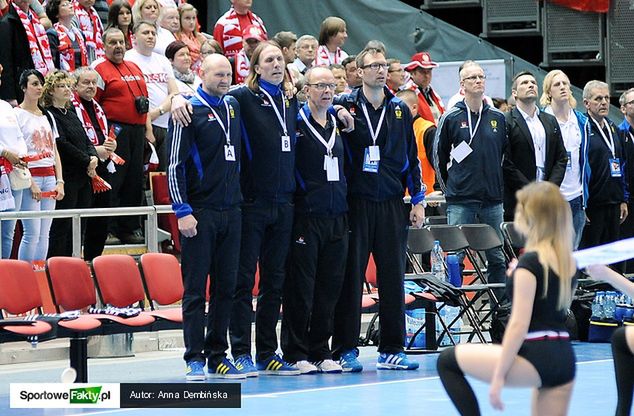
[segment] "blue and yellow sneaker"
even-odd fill
[[[361,372],[363,369],[363,365],[359,362],[358,358],[358,349],[353,349],[355,350],[350,350],[342,353],[340,357],[339,364],[342,368],[342,372]]]
[[[204,381],[206,378],[204,370],[204,362],[198,361],[188,361],[187,364],[186,376],[186,380],[191,381]]]
[[[225,358],[216,366],[215,371],[208,365],[208,374],[210,378],[240,379],[244,379],[247,377],[246,374],[237,369],[233,363],[229,359]]]
[[[247,354],[248,355],[242,355],[234,359],[234,364],[237,369],[242,373],[246,375],[246,377],[258,377],[259,373],[252,360],[251,356]]]
[[[415,361],[411,361],[404,352],[400,352],[396,354],[381,353],[379,356],[376,367],[381,370],[385,369],[390,370],[415,370],[419,368],[419,363]]]
[[[257,363],[257,370],[262,374],[272,375],[287,376],[291,376],[300,375],[300,371],[297,367],[286,362],[278,355],[276,354],[265,360],[259,361]]]

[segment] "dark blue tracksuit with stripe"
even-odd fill
[[[255,282],[256,266],[259,262],[259,289],[256,316],[256,361],[264,361],[274,354],[278,347],[276,325],[278,320],[285,274],[285,265],[290,241],[293,218],[293,194],[295,190],[295,136],[298,107],[296,99],[286,99],[280,88],[259,79],[260,87],[254,91],[243,85],[229,92],[240,103],[242,118],[242,146],[241,183],[244,200],[242,207],[242,231],[239,269],[230,327],[230,339],[234,358],[251,353],[252,292]],[[282,149],[284,131],[272,106],[277,108],[280,115],[285,114],[288,137],[286,151]],[[273,102],[260,89],[265,87]]]
[[[381,326],[379,352],[396,353],[403,351],[404,335],[404,314],[403,281],[407,230],[409,222],[408,213],[402,199],[407,188],[412,198],[412,203],[416,204],[424,200],[425,188],[421,181],[421,173],[413,127],[412,116],[406,104],[385,89],[385,98],[379,109],[374,109],[364,96],[361,87],[351,93],[338,96],[334,103],[343,105],[355,118],[355,129],[350,133],[342,133],[346,153],[345,170],[348,183],[349,220],[350,234],[348,258],[343,288],[336,308],[333,341],[333,351],[335,358],[349,350],[356,348],[359,339],[362,288],[369,256],[372,252],[376,264],[381,306],[379,311]],[[380,149],[380,159],[377,173],[364,171],[364,154],[372,142],[370,130],[362,109],[364,103],[375,131],[382,111],[386,110],[376,143]]]
[[[327,143],[335,131],[335,140],[331,155],[338,161],[339,179],[329,181],[324,167],[327,149],[300,116],[297,121],[296,168],[297,190],[295,194],[295,213],[289,258],[289,270],[284,287],[281,345],[286,361],[294,362],[305,360],[316,362],[332,358],[329,342],[333,332],[334,311],[343,283],[348,245],[347,206],[346,196],[347,188],[344,172],[344,147],[333,116],[328,114],[326,126],[322,126],[313,119],[309,107],[305,105],[302,110],[311,125]]]
[[[208,96],[199,88],[198,95],[189,99],[193,106],[192,122],[186,127],[170,123],[167,139],[169,160],[168,173],[169,192],[173,208],[178,219],[192,214],[197,221],[195,237],[185,237],[181,235],[184,294],[183,299],[183,328],[186,351],[184,355],[185,361],[208,361],[210,370],[214,370],[226,355],[228,346],[226,338],[235,288],[239,257],[241,226],[240,204],[241,196],[239,180],[240,174],[240,152],[241,148],[240,105],[231,95],[221,98]],[[218,121],[218,116],[226,128],[227,122],[227,109],[229,110],[230,142],[236,155],[234,161],[226,160],[226,137]],[[209,315],[205,324],[205,293],[208,274],[212,276],[210,289],[211,295]]]

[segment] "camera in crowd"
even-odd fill
[[[149,109],[149,101],[148,97],[142,96],[136,96],[134,101],[135,107],[138,113],[140,114],[144,114],[148,113]]]

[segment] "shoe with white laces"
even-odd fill
[[[324,360],[311,363],[317,367],[317,368],[320,373],[331,374],[343,373],[343,367],[331,359],[326,359]]]
[[[242,355],[234,359],[234,364],[237,369],[242,373],[246,375],[246,377],[258,377],[259,373],[252,360],[251,356],[247,354],[248,355]]]
[[[186,376],[186,380],[191,381],[204,381],[206,378],[204,370],[205,363],[200,361],[188,361],[187,364]]]
[[[302,374],[314,374],[318,372],[318,368],[312,363],[306,360],[301,360],[294,363],[288,363],[292,365],[293,365],[299,369],[301,375]]]
[[[359,362],[358,358],[358,349],[353,349],[355,350],[350,350],[343,353],[341,355],[339,362],[342,368],[343,372],[361,372],[363,369],[363,365]]]
[[[379,355],[376,367],[381,370],[385,369],[390,370],[415,370],[419,368],[419,363],[415,361],[411,361],[404,352],[400,352],[395,354],[382,353]]]

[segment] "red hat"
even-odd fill
[[[417,68],[432,69],[438,67],[438,63],[431,60],[431,55],[427,52],[420,52],[413,55],[410,62],[405,65],[405,70],[412,71]]]
[[[255,39],[259,41],[264,41],[268,40],[266,35],[259,26],[253,25],[248,25],[242,32],[242,36],[244,40],[253,39]]]

